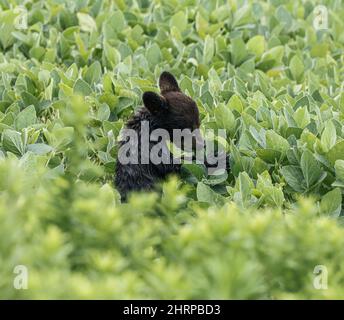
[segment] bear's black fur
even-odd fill
[[[165,129],[172,138],[172,129],[189,129],[192,131],[198,128],[200,124],[198,108],[195,102],[189,97],[182,93],[174,76],[168,72],[163,72],[159,79],[159,84],[161,95],[153,92],[145,92],[143,95],[143,101],[144,105],[127,123],[126,128],[136,130],[138,137],[138,152],[139,164],[123,164],[117,159],[117,163],[115,177],[115,184],[123,200],[125,200],[129,192],[142,190],[144,189],[148,190],[153,188],[155,182],[164,178],[169,174],[180,172],[181,164],[175,164],[161,164],[155,165],[150,160],[148,164],[140,164],[141,138],[141,125],[142,121],[149,121],[150,132],[156,129]],[[127,141],[120,141],[119,146],[123,146]],[[154,146],[154,142],[150,142],[150,149]]]

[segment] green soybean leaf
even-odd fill
[[[258,63],[258,68],[264,70],[262,71],[266,71],[281,64],[284,53],[284,47],[282,46],[277,46],[270,49],[263,54],[259,64]]]
[[[15,120],[15,126],[16,130],[20,131],[22,129],[30,126],[36,123],[37,120],[36,111],[33,105],[27,107],[22,111],[19,113]]]
[[[265,38],[261,35],[256,35],[249,40],[246,45],[247,47],[248,52],[255,54],[257,60],[261,57],[264,52],[265,48]]]
[[[111,17],[112,26],[116,32],[120,32],[124,29],[126,25],[126,21],[124,15],[122,11],[118,10],[113,13]]]
[[[203,55],[203,63],[206,64],[210,63],[213,57],[215,52],[215,48],[214,39],[209,35],[207,35],[205,39]]]
[[[246,172],[240,172],[238,177],[239,189],[243,203],[247,203],[250,200],[251,196],[252,181],[251,180]]]
[[[23,140],[22,134],[14,130],[9,129],[5,129],[3,132],[2,137],[2,145],[4,149],[5,150],[13,153],[20,156],[25,154],[26,149],[26,145],[24,141]]]
[[[236,66],[240,65],[245,59],[247,56],[247,52],[245,44],[242,39],[242,38],[237,37],[237,38],[232,39],[231,44],[231,49],[232,63]]]
[[[32,152],[38,155],[43,155],[48,153],[54,150],[52,147],[46,144],[42,143],[37,143],[33,144],[29,144],[27,147],[27,150]]]
[[[220,104],[216,109],[215,107],[214,113],[216,121],[218,128],[228,130],[232,135],[235,131],[236,123],[236,120],[233,114],[229,108],[223,104]]]
[[[197,197],[198,201],[210,203],[208,204],[220,204],[224,202],[224,197],[214,191],[208,186],[202,182],[199,182],[197,185]]]
[[[103,121],[108,120],[108,119],[110,115],[110,109],[108,105],[104,103],[102,104],[101,104],[98,110],[97,115],[97,119],[100,119],[98,120]]]
[[[321,136],[321,140],[322,146],[325,151],[326,152],[332,148],[335,145],[337,137],[336,134],[336,129],[332,121],[330,120],[325,124],[325,128]]]
[[[77,94],[84,95],[82,96],[87,96],[92,94],[92,90],[88,83],[85,81],[81,79],[78,79],[75,84],[73,90],[74,93]]]
[[[304,179],[302,171],[299,166],[289,165],[281,168],[281,172],[286,181],[295,191],[299,192],[303,192],[304,190],[302,186],[302,183]]]
[[[294,79],[298,81],[298,82],[302,79],[304,71],[304,66],[303,61],[298,57],[300,56],[296,55],[291,59],[289,66]]]
[[[192,175],[196,177],[198,181],[200,181],[204,178],[206,174],[204,166],[199,164],[191,163],[189,164],[183,164],[183,167],[189,171]]]
[[[237,27],[253,22],[252,10],[250,6],[248,5],[244,5],[236,11],[234,15],[233,26],[234,28]]]
[[[161,52],[159,47],[157,44],[153,44],[153,45],[149,47],[146,53],[146,58],[149,64],[153,66],[157,65],[161,60],[162,58]]]
[[[88,69],[86,73],[85,72],[84,80],[90,85],[92,85],[96,83],[100,80],[101,74],[101,66],[99,62],[100,61],[95,61]]]
[[[307,186],[307,188],[309,188],[318,181],[322,173],[321,167],[320,166],[318,162],[313,155],[309,150],[305,150],[302,155],[300,163],[302,172]]]
[[[331,148],[327,154],[327,157],[333,166],[335,164],[336,160],[344,160],[344,140],[343,140],[339,142],[338,142]]]
[[[80,29],[86,32],[91,32],[97,30],[97,26],[95,20],[89,15],[85,13],[78,12],[77,15],[78,20],[79,20]]]
[[[337,160],[335,163],[335,167],[336,177],[344,182],[344,160]]]
[[[323,196],[320,203],[320,212],[323,214],[328,215],[332,217],[337,217],[340,215],[342,206],[342,194],[340,189],[339,188],[335,188]]]
[[[115,67],[121,60],[121,55],[117,49],[111,46],[107,43],[105,43],[104,46],[104,53],[106,58],[112,67]]]
[[[37,108],[39,104],[39,100],[34,96],[30,93],[26,91],[24,91],[23,93],[22,91],[21,97],[26,107],[32,105],[36,107],[34,108]]]
[[[260,158],[265,161],[269,163],[273,164],[277,161],[278,161],[282,158],[282,154],[280,151],[271,149],[264,149],[258,148],[260,149],[256,149],[256,152],[259,157]]]
[[[173,15],[170,21],[170,26],[173,27],[177,28],[180,32],[182,32],[186,29],[187,25],[187,18],[186,14],[182,11],[180,11]]]
[[[310,123],[310,115],[306,106],[305,106],[297,109],[293,117],[299,127],[303,129]]]
[[[213,186],[223,183],[227,180],[228,176],[227,172],[224,170],[218,170],[218,172],[216,172],[208,177],[208,178],[202,180],[202,182],[208,185]]]
[[[268,130],[266,133],[265,138],[266,136],[266,146],[269,150],[270,147],[270,149],[278,151],[282,153],[282,155],[285,155],[290,146],[287,140],[272,130]]]

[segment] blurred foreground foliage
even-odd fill
[[[0,163],[0,297],[5,298],[167,298],[333,298],[343,298],[344,271],[342,267],[344,238],[344,231],[336,220],[322,215],[311,200],[302,199],[289,210],[273,209],[245,210],[232,203],[206,209],[198,202],[189,202],[177,179],[172,179],[162,185],[162,195],[149,194],[133,196],[128,204],[120,204],[116,192],[107,184],[101,186],[80,181],[72,182],[58,174],[52,179],[51,172],[42,169],[39,159],[29,154],[19,160],[14,158]],[[15,265],[26,265],[29,273],[28,290],[14,290],[13,281],[16,276],[13,272]],[[318,265],[325,265],[328,273],[328,290],[318,290],[313,286],[315,277],[314,268]]]

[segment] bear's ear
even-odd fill
[[[150,112],[151,113],[155,115],[156,114],[168,108],[166,100],[162,97],[154,92],[148,91],[149,92],[144,92],[143,97],[143,101],[144,105]]]
[[[180,91],[180,89],[176,80],[174,76],[170,73],[166,71],[164,71],[160,76],[159,81],[159,85],[161,93],[163,94],[170,91]]]

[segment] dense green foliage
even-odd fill
[[[322,1],[328,12],[328,28],[319,30],[314,27],[316,1],[203,1],[199,0],[167,1],[124,0],[34,1],[26,3],[28,26],[24,29],[17,20],[16,0],[0,0],[0,298],[342,298],[344,294],[344,231],[342,227],[344,180],[344,54],[344,7],[340,0]],[[157,90],[156,79],[163,70],[171,71],[178,78],[181,88],[196,100],[201,112],[202,128],[226,128],[228,133],[226,141],[220,141],[231,155],[231,171],[217,176],[207,176],[203,167],[195,164],[185,166],[182,178],[174,177],[162,184],[160,193],[135,194],[126,205],[121,203],[112,181],[117,150],[116,139],[127,118],[141,103],[142,91]],[[13,287],[16,265],[27,266],[29,274],[28,290],[18,290]],[[314,287],[314,267],[324,265],[328,273],[328,290],[319,290]]]

